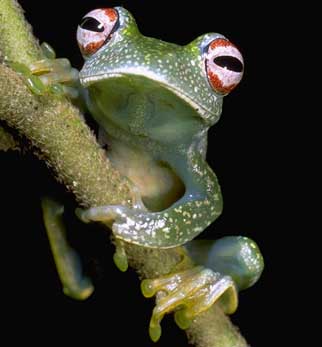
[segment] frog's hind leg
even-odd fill
[[[258,281],[264,268],[264,260],[258,245],[250,238],[242,236],[227,236],[217,240],[194,240],[185,245],[185,247],[193,260],[198,264],[202,264],[216,272],[228,275],[232,278],[238,289],[238,291],[243,290],[248,288]]]
[[[182,261],[177,264],[170,274],[154,279],[142,280],[141,287],[144,297],[151,297],[156,295],[156,305],[153,311],[150,323],[150,335],[153,341],[157,341],[161,334],[160,322],[165,314],[173,311],[177,325],[183,329],[187,329],[195,317],[211,307],[214,303],[218,303],[226,314],[231,314],[237,309],[238,301],[238,291],[248,288],[258,280],[263,270],[264,264],[260,250],[254,241],[246,237],[238,236],[232,236],[214,240],[194,240],[181,249]],[[182,267],[191,267],[194,263],[198,265],[182,272]]]
[[[45,226],[56,266],[63,288],[63,290],[66,295],[79,300],[84,300],[92,294],[94,288],[89,278],[85,277],[82,270],[81,263],[77,253],[68,245],[66,238],[66,231],[62,220],[63,212],[63,206],[48,198],[44,198],[42,201],[42,207]]]

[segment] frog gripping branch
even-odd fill
[[[119,240],[150,248],[169,248],[182,245],[192,240],[218,217],[222,210],[222,198],[217,178],[205,161],[207,129],[220,118],[223,96],[229,93],[241,80],[243,72],[243,59],[237,48],[220,34],[206,34],[184,47],[168,43],[141,35],[131,14],[123,8],[118,7],[113,9],[99,9],[89,12],[83,19],[77,31],[78,44],[86,61],[80,73],[80,82],[87,91],[86,98],[88,108],[102,129],[101,142],[108,144],[111,160],[121,173],[128,177],[135,186],[133,194],[135,203],[132,208],[120,205],[98,206],[77,213],[84,222],[100,221],[112,227],[113,234]],[[175,318],[178,325],[184,329],[188,328],[195,316],[209,308],[215,302],[220,300],[226,313],[233,313],[237,307],[237,282],[244,282],[244,277],[258,278],[263,264],[258,247],[249,239],[230,238],[224,243],[225,247],[216,246],[211,258],[224,254],[227,264],[231,261],[236,267],[225,268],[224,272],[218,271],[219,267],[212,266],[212,270],[199,267],[182,272],[174,272],[162,278],[142,282],[143,295],[150,297],[162,291],[166,294],[157,302],[150,323],[150,335],[153,341],[157,341],[161,334],[160,323],[165,313],[176,311]],[[114,259],[122,270],[126,270],[126,256],[119,241]],[[247,247],[256,266],[245,265],[244,271],[238,272],[245,262],[243,253]],[[179,179],[185,190],[179,193],[175,183]],[[160,180],[167,182],[167,187],[162,187]],[[226,254],[223,248],[235,251]],[[168,201],[168,205],[164,205],[164,196]]]
[[[213,33],[201,36],[186,46],[179,46],[141,35],[131,14],[122,7],[94,9],[82,19],[77,32],[77,40],[85,61],[84,66],[78,75],[66,59],[55,59],[54,51],[47,45],[43,46],[44,59],[25,64],[11,61],[7,63],[24,78],[29,89],[36,95],[52,94],[58,97],[81,98],[100,127],[99,142],[108,146],[107,156],[116,170],[126,177],[131,190],[132,206],[116,204],[104,205],[94,204],[86,210],[77,209],[77,214],[84,222],[95,221],[102,222],[112,229],[116,245],[115,262],[123,272],[127,269],[127,250],[132,244],[142,248],[159,250],[176,248],[180,259],[167,273],[156,278],[143,280],[141,286],[144,296],[149,297],[156,295],[156,305],[152,314],[149,330],[152,341],[157,341],[161,335],[161,320],[166,313],[175,312],[175,322],[183,329],[187,329],[197,321],[200,314],[206,311],[216,303],[227,314],[234,313],[238,304],[238,291],[248,288],[258,280],[263,269],[263,259],[255,242],[245,237],[228,237],[215,241],[194,241],[193,239],[218,217],[222,210],[222,196],[216,176],[205,160],[207,144],[207,131],[220,117],[223,97],[236,87],[242,78],[244,62],[239,50],[222,35]],[[89,279],[83,276],[79,260],[73,249],[68,245],[62,220],[63,208],[58,204],[46,199],[42,204],[47,232],[65,294],[77,299],[84,299],[92,293],[93,287]],[[191,267],[191,258],[197,265]],[[225,344],[217,347],[231,347]]]

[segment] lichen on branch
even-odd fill
[[[92,132],[81,118],[78,110],[65,99],[50,95],[36,96],[26,87],[23,79],[12,70],[1,62],[4,58],[21,63],[29,63],[41,58],[41,52],[37,41],[32,35],[30,25],[25,21],[22,10],[15,0],[0,0],[0,120],[4,121],[12,128],[28,139],[40,155],[53,170],[58,179],[64,183],[66,187],[74,193],[79,203],[84,206],[89,206],[113,204],[128,204],[132,201],[127,180],[120,175],[111,165],[104,152],[99,146]],[[214,305],[214,307],[198,317],[187,331],[190,341],[199,347],[247,347],[246,342],[231,323],[228,317],[224,315],[220,308]],[[127,244],[126,251],[129,258],[129,264],[137,270],[141,278],[148,277],[152,278],[168,273],[179,262],[182,252],[179,248],[167,250],[153,250]]]

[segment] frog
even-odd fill
[[[107,147],[107,154],[113,166],[124,176],[128,178],[132,188],[132,206],[117,205],[95,206],[85,209],[77,209],[76,214],[84,222],[101,222],[112,230],[116,246],[114,260],[119,269],[125,272],[128,266],[124,244],[128,243],[147,248],[164,249],[182,246],[182,260],[172,272],[155,279],[144,279],[140,286],[145,297],[157,296],[149,327],[151,339],[156,342],[161,336],[161,320],[166,313],[175,312],[175,322],[183,329],[187,329],[195,317],[217,302],[228,315],[234,313],[238,304],[238,292],[252,286],[260,277],[264,264],[262,255],[256,243],[247,237],[237,236],[226,237],[214,241],[194,239],[221,215],[223,207],[221,190],[216,175],[206,162],[207,134],[210,127],[219,121],[222,111],[223,98],[231,92],[242,79],[244,68],[243,58],[238,48],[223,35],[215,33],[201,35],[190,43],[183,46],[144,36],[140,32],[133,16],[123,7],[94,9],[84,16],[77,30],[77,41],[85,62],[78,75],[66,60],[58,60],[49,45],[42,46],[47,57],[27,69],[14,66],[26,75],[30,87],[37,95],[47,91],[67,94],[70,98],[81,97],[85,106],[99,126],[98,138],[101,145]],[[68,246],[62,221],[63,209],[57,204],[45,199],[43,206],[45,223],[58,270],[66,294],[77,299],[85,299],[92,293],[93,287],[90,280],[82,275],[80,264],[73,250]],[[180,269],[188,254],[197,264],[187,270]],[[77,81],[77,91],[65,83]]]
[[[205,161],[207,132],[209,127],[217,122],[221,113],[223,96],[233,89],[241,79],[243,70],[243,59],[237,48],[220,34],[205,34],[184,47],[141,35],[132,16],[122,8],[95,10],[84,17],[77,31],[77,38],[85,63],[79,74],[80,84],[86,88],[87,107],[101,129],[101,137],[109,149],[109,158],[118,170],[132,181],[138,190],[142,201],[136,203],[134,208],[123,206],[110,206],[94,207],[79,213],[80,217],[84,222],[93,221],[113,222],[112,226],[113,234],[120,240],[148,248],[166,248],[180,246],[195,238],[221,214],[223,205],[220,187],[216,176]]]

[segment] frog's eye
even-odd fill
[[[219,38],[211,42],[208,46],[206,52],[206,58],[205,62],[208,79],[211,85],[215,91],[221,94],[227,94],[236,87],[242,78],[244,66],[242,56],[238,49],[230,42],[227,39]]]
[[[101,9],[97,9],[90,12],[84,17],[78,27],[77,34],[77,38],[78,44],[83,55],[87,56],[91,55],[104,45],[104,43],[110,39],[113,33],[117,27],[118,19],[118,14],[116,10],[112,8],[105,8]]]

